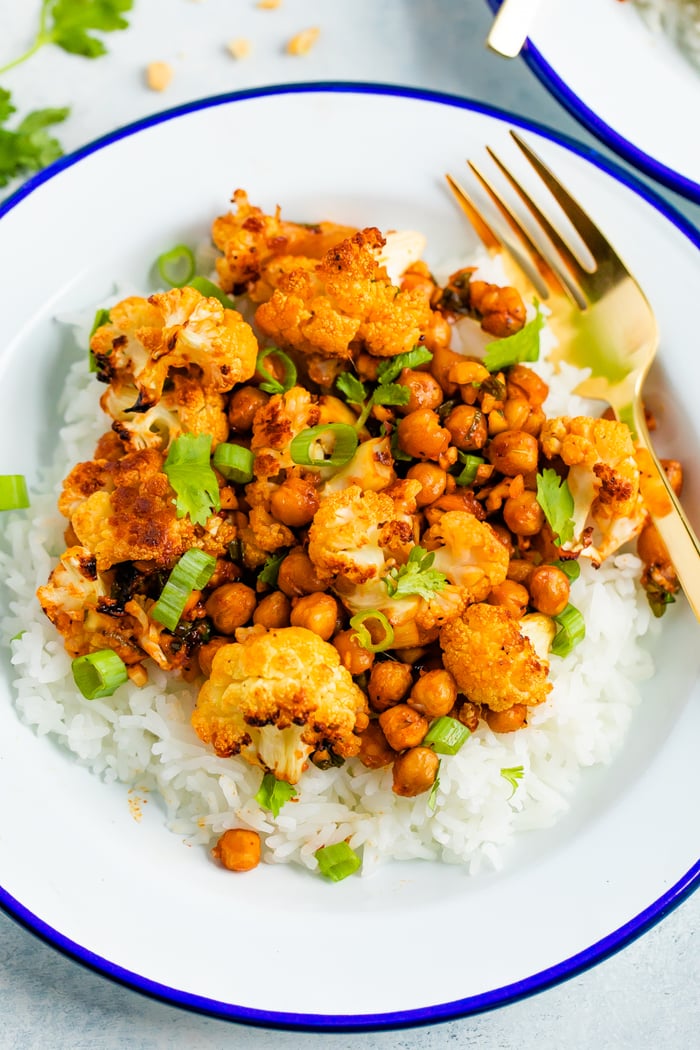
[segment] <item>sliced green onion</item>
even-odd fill
[[[102,308],[98,308],[95,314],[92,327],[89,336],[88,343],[91,341],[94,334],[101,326],[110,322],[110,314],[108,309]],[[89,357],[89,372],[97,372],[97,363],[93,351],[88,347]]]
[[[12,510],[26,508],[30,506],[24,475],[0,475],[0,510]]]
[[[79,690],[86,699],[91,700],[112,695],[119,686],[126,681],[128,677],[125,662],[111,649],[104,649],[75,658],[72,662],[72,671],[75,682]]]
[[[437,803],[437,793],[439,788],[440,780],[439,774],[441,762],[440,759],[434,781],[431,787],[427,802],[428,809],[432,812],[435,811]]]
[[[455,481],[458,486],[465,486],[470,485],[474,482],[479,466],[485,463],[485,459],[479,456],[461,453],[459,455],[460,462],[464,465],[462,471],[456,476]]]
[[[500,775],[510,784],[512,789],[509,798],[512,798],[517,789],[519,780],[524,776],[524,767],[520,765],[513,767],[502,767],[500,770]]]
[[[367,610],[354,615],[350,620],[350,625],[354,630],[360,646],[370,653],[381,652],[391,647],[394,640],[394,630],[386,616],[378,610]],[[371,621],[379,625],[383,633],[382,637],[378,641],[374,641],[369,629],[365,625],[367,621]]]
[[[286,353],[274,347],[261,351],[258,355],[256,363],[256,372],[263,376],[264,381],[260,385],[260,389],[270,394],[281,394],[292,388],[296,384],[297,376],[297,370],[293,362]],[[265,368],[264,361],[269,357],[273,357],[281,362],[283,369],[283,378],[281,382]]]
[[[246,484],[253,479],[253,471],[254,455],[248,448],[232,443],[220,443],[215,449],[212,460],[214,466],[227,480],[240,484]]]
[[[315,852],[319,870],[323,875],[334,881],[340,881],[357,871],[361,866],[361,859],[345,841],[321,848]]]
[[[552,619],[559,625],[559,629],[552,642],[551,653],[562,657],[567,655],[585,638],[585,621],[580,611],[569,603],[563,611]]]
[[[196,271],[195,255],[187,245],[177,245],[157,258],[156,265],[161,278],[171,287],[182,287],[188,284],[194,276]]]
[[[254,798],[261,807],[271,811],[272,815],[276,818],[284,804],[299,793],[295,787],[287,782],[278,779],[271,773],[266,773],[263,778],[259,789]]]
[[[235,302],[219,287],[206,277],[200,276],[194,276],[188,281],[188,285],[207,297],[215,298],[226,308],[231,309],[235,309]]]
[[[190,548],[181,557],[172,570],[168,579],[158,600],[151,609],[151,618],[160,623],[173,632],[178,624],[188,600],[194,590],[199,590],[207,584],[215,569],[216,559],[211,555],[197,548]]]
[[[342,466],[352,459],[358,444],[357,430],[352,425],[341,423],[328,423],[305,429],[295,436],[290,445],[290,457],[296,464],[310,466]],[[327,443],[329,438],[332,447],[328,450]]]
[[[579,578],[581,570],[578,560],[574,559],[558,559],[551,564],[564,573],[571,582],[572,582]]]
[[[423,746],[432,746],[437,754],[454,755],[460,750],[471,734],[469,729],[456,719],[448,716],[443,716],[435,720],[431,726],[423,741]]]

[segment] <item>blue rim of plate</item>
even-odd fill
[[[435,1024],[486,1011],[517,1001],[571,978],[616,953],[657,924],[700,886],[700,859],[679,880],[639,914],[586,949],[523,980],[468,997],[417,1009],[372,1014],[334,1015],[266,1011],[218,1001],[166,986],[115,964],[64,936],[30,911],[0,885],[0,907],[29,932],[91,970],[150,997],[188,1010],[248,1025],[302,1031],[342,1032],[393,1029]],[[209,97],[162,111],[117,129],[62,158],[27,181],[0,205],[0,219],[43,184],[86,157],[118,140],[195,111],[272,95],[328,93],[393,96],[438,104],[478,113],[538,134],[591,163],[649,202],[700,250],[700,232],[682,214],[632,174],[577,141],[536,122],[469,98],[397,85],[361,82],[317,82],[274,85]]]
[[[522,58],[552,95],[585,127],[623,158],[664,185],[695,203],[700,204],[700,184],[669,167],[637,147],[604,121],[571,90],[565,81],[545,59],[529,38],[521,51]],[[492,11],[497,12],[504,0],[486,0]]]

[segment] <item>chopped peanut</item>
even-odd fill
[[[229,41],[227,45],[227,49],[233,58],[240,60],[249,56],[252,49],[251,41],[246,38],[238,37]]]
[[[157,61],[151,63],[147,66],[146,73],[146,80],[148,88],[154,91],[163,91],[168,87],[173,77],[173,70],[169,63]]]
[[[298,56],[302,56],[308,53],[315,44],[320,34],[320,30],[317,26],[301,31],[289,40],[286,49],[288,54]]]

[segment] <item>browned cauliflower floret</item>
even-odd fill
[[[342,226],[329,222],[314,224],[300,224],[282,221],[279,206],[272,215],[267,215],[259,208],[251,205],[245,190],[237,189],[232,199],[237,209],[215,219],[212,228],[212,238],[216,247],[223,252],[223,257],[217,260],[216,265],[222,288],[227,291],[256,282],[267,267],[271,267],[278,256],[302,256],[319,260],[332,246],[355,233],[355,228]]]
[[[433,567],[444,573],[451,584],[463,590],[466,598],[470,603],[483,601],[492,589],[506,579],[509,561],[508,551],[489,524],[481,521],[467,511],[446,511],[424,534],[421,543],[427,550],[435,552]]]
[[[532,642],[521,630],[517,621],[502,607],[479,603],[468,607],[460,618],[447,623],[441,630],[440,635],[444,666],[454,677],[459,689],[472,703],[485,705],[493,711],[505,710],[516,704],[531,706],[544,702],[552,687],[548,679],[548,663],[539,657]]]
[[[148,298],[130,297],[110,308],[110,321],[98,328],[91,340],[91,347],[96,359],[99,377],[113,385],[119,394],[124,387],[135,387],[138,394],[133,410],[142,411],[159,400],[171,369],[198,369],[201,386],[208,392],[221,393],[231,390],[235,384],[247,380],[254,374],[258,348],[253,331],[237,311],[224,308],[216,298],[203,296],[193,288],[183,287],[152,295]]]
[[[177,371],[170,378],[168,387],[157,402],[145,410],[133,411],[133,406],[138,400],[138,391],[132,384],[110,386],[100,398],[101,408],[114,420],[113,427],[126,449],[154,448],[167,451],[171,443],[184,433],[207,434],[212,437],[212,449],[228,438],[229,426],[226,414],[224,396],[220,393],[203,388],[198,378]]]
[[[621,422],[589,417],[558,417],[544,422],[540,437],[542,451],[547,458],[559,457],[568,468],[567,482],[574,502],[573,517],[573,538],[562,543],[563,550],[580,552],[598,564],[638,534],[645,522],[646,515],[640,491],[640,474],[629,428]]]
[[[242,642],[224,646],[215,654],[210,677],[200,691],[191,723],[200,738],[222,756],[242,754],[246,759],[292,784],[297,783],[312,751],[324,748],[345,759],[358,754],[360,741],[356,733],[367,726],[366,698],[341,663],[337,649],[305,628],[289,627],[249,636]]]
[[[304,266],[282,274],[271,298],[256,309],[255,319],[259,328],[279,346],[312,354],[348,359],[354,351],[363,349],[379,357],[393,356],[409,350],[424,340],[424,334],[431,324],[433,313],[424,295],[416,289],[402,291],[392,284],[385,269],[378,261],[378,254],[385,243],[380,231],[369,227],[333,247],[315,268]]]
[[[127,454],[116,462],[104,462],[106,484],[72,509],[71,523],[78,540],[96,557],[97,569],[101,572],[120,562],[140,560],[152,562],[154,566],[169,567],[190,547],[199,547],[216,556],[223,556],[229,543],[236,537],[235,527],[222,515],[211,515],[204,528],[194,525],[188,517],[177,518],[173,492],[167,476],[162,470],[164,456],[154,448]],[[75,476],[77,467],[68,478]]]

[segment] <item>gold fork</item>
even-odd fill
[[[594,266],[583,265],[568,238],[550,220],[523,185],[490,148],[486,150],[534,222],[533,233],[515,208],[471,160],[468,165],[516,238],[496,232],[472,198],[452,176],[446,176],[451,189],[483,243],[492,254],[505,253],[524,272],[540,296],[549,299],[558,340],[556,359],[591,369],[591,376],[576,389],[577,394],[606,402],[618,418],[628,424],[638,449],[643,450],[644,469],[661,481],[667,495],[650,515],[668,550],[681,586],[695,615],[700,621],[700,544],[651,445],[642,400],[642,388],[659,344],[658,327],[651,307],[639,285],[597,226],[527,143],[513,130],[510,134],[573,227],[592,257]]]

